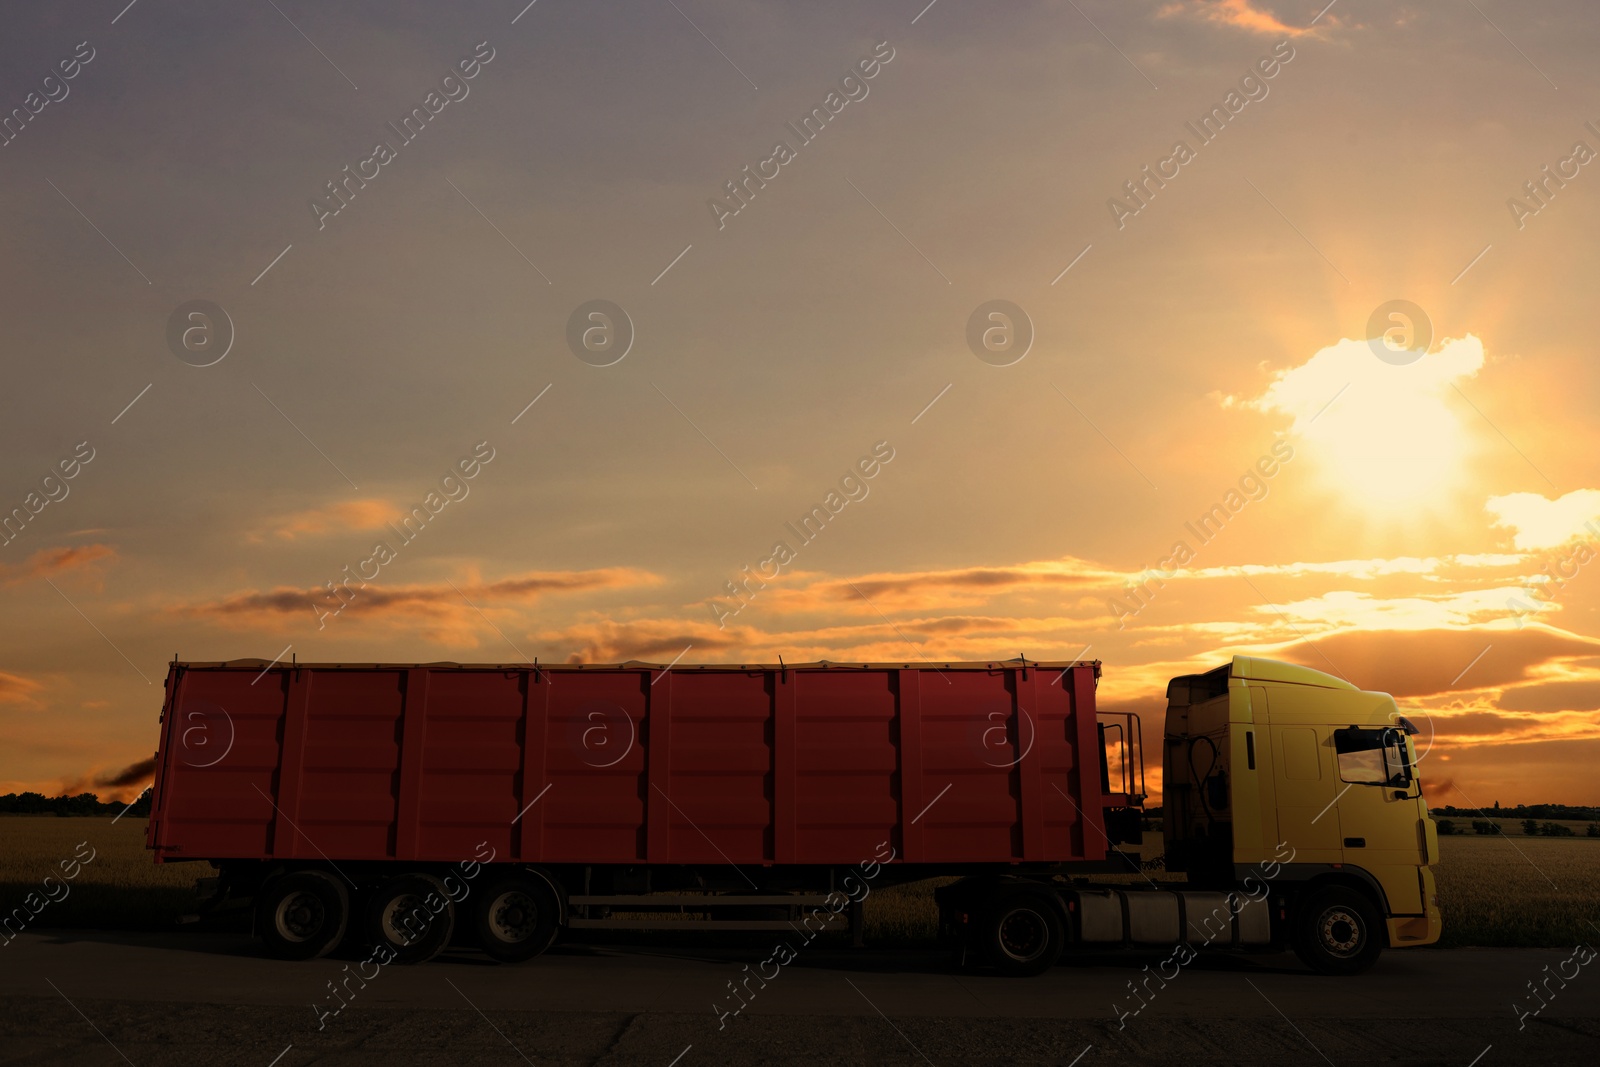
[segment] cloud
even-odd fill
[[[118,555],[113,547],[97,543],[81,546],[66,546],[36,551],[21,564],[14,566],[0,565],[0,586],[9,586],[37,578],[53,577],[117,559]]]
[[[632,568],[607,568],[581,571],[533,571],[490,582],[463,580],[455,583],[396,585],[351,583],[342,615],[383,623],[397,629],[408,629],[430,640],[476,646],[485,635],[483,622],[493,614],[505,614],[549,596],[593,593],[622,588],[641,588],[660,584],[661,579],[650,572]],[[326,587],[313,588],[279,587],[268,590],[251,590],[213,599],[170,606],[167,613],[180,617],[213,619],[233,627],[297,625],[320,617],[318,609],[331,612],[339,603]]]
[[[1295,662],[1344,677],[1364,689],[1387,692],[1398,698],[1417,698],[1541,681],[1553,665],[1576,661],[1600,652],[1600,640],[1533,623],[1517,630],[1508,625],[1465,629],[1401,630],[1349,630],[1308,639],[1300,638],[1270,647],[1258,646],[1252,653]]]
[[[1549,500],[1539,493],[1522,492],[1493,497],[1486,502],[1484,509],[1494,516],[1494,525],[1512,529],[1516,548],[1527,550],[1555,548],[1575,538],[1599,535],[1592,522],[1600,516],[1600,490],[1584,488],[1573,491]]]
[[[1346,423],[1345,431],[1360,436],[1406,427],[1416,419],[1415,402],[1419,397],[1435,398],[1443,395],[1456,380],[1473,378],[1486,362],[1482,342],[1470,333],[1462,339],[1445,339],[1437,348],[1410,364],[1398,366],[1380,360],[1365,340],[1345,339],[1319,350],[1304,364],[1277,372],[1267,390],[1245,405],[1260,411],[1285,413],[1293,417],[1292,432],[1308,435],[1313,422],[1326,426]]]
[[[1539,712],[1600,710],[1600,678],[1592,680],[1552,680],[1537,684],[1509,688],[1502,692],[1496,704],[1500,708],[1509,711]]]
[[[735,631],[719,631],[715,624],[653,619],[627,622],[604,620],[579,623],[530,635],[530,639],[545,648],[556,650],[556,656],[570,663],[614,663],[637,659],[649,662],[670,662],[681,655],[684,663],[705,662],[710,655],[713,662],[727,662],[727,657],[714,654],[739,650],[742,643]]]
[[[771,589],[757,592],[757,604],[765,596],[773,609],[796,612],[812,610],[836,613],[843,608],[872,612],[878,607],[909,610],[988,602],[997,596],[1033,590],[1086,589],[1118,586],[1131,576],[1073,556],[1054,560],[1032,561],[1006,566],[979,566],[947,570],[880,572],[846,578],[799,572],[771,584]]]
[[[1488,809],[1496,799],[1507,804],[1553,802],[1577,804],[1600,804],[1600,786],[1592,770],[1600,758],[1600,738],[1564,738],[1508,744],[1500,743],[1455,746],[1433,758],[1448,761],[1423,768],[1425,792],[1431,803]],[[1441,789],[1430,788],[1430,775]]]
[[[1521,594],[1521,587],[1474,589],[1434,595],[1403,597],[1379,597],[1363,592],[1336,590],[1319,596],[1277,605],[1256,605],[1250,610],[1261,615],[1278,616],[1280,611],[1299,625],[1332,629],[1377,627],[1385,629],[1426,630],[1457,626],[1470,626],[1505,618],[1508,614],[1507,601]]]
[[[43,688],[40,683],[20,675],[0,670],[0,704],[15,704],[31,706],[37,706],[35,695]]]
[[[772,630],[732,622],[721,630],[712,622],[686,622],[680,619],[591,620],[527,635],[530,642],[572,662],[616,662],[634,658],[665,663],[683,654],[683,663],[777,663],[780,656],[789,664],[827,659],[839,662],[898,662],[913,665],[959,661],[986,661],[1027,652],[1030,659],[1065,658],[1079,652],[1087,640],[1078,635],[1088,630],[1077,619],[966,615],[930,616],[890,621],[873,613],[863,622]]]
[[[366,498],[293,512],[271,520],[272,535],[282,540],[292,540],[302,536],[312,536],[330,532],[378,529],[401,515],[401,508],[389,501],[376,498]],[[264,539],[261,535],[254,535],[250,540],[258,542]]]
[[[1277,36],[1298,36],[1312,31],[1307,29],[1288,26],[1270,12],[1257,9],[1250,0],[1179,0],[1163,7],[1157,12],[1160,17],[1195,16],[1208,21],[1259,34]]]
[[[1246,408],[1290,416],[1289,432],[1301,441],[1316,468],[1333,477],[1340,488],[1364,502],[1412,509],[1417,502],[1457,488],[1465,481],[1469,465],[1463,462],[1471,443],[1466,426],[1468,404],[1456,383],[1474,377],[1486,362],[1482,341],[1473,335],[1447,340],[1409,364],[1395,365],[1380,358],[1366,340],[1343,339],[1314,353],[1304,364],[1279,371],[1261,394],[1242,403]]]

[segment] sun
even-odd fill
[[[1297,455],[1304,455],[1319,477],[1348,501],[1374,515],[1398,517],[1443,508],[1469,478],[1471,441],[1459,411],[1464,406],[1456,382],[1473,378],[1485,360],[1480,339],[1471,336],[1447,340],[1409,363],[1398,364],[1381,358],[1366,340],[1346,339],[1321,350],[1302,366],[1283,371],[1251,406],[1292,415],[1291,433],[1297,440]]]
[[[1317,422],[1308,424],[1301,435],[1308,446],[1309,455],[1327,480],[1349,497],[1383,511],[1426,505],[1453,493],[1464,481],[1468,440],[1460,419],[1435,390],[1414,388],[1414,383],[1386,384],[1376,388],[1370,383],[1353,383]]]

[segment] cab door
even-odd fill
[[[1271,729],[1273,774],[1277,806],[1278,837],[1294,850],[1296,862],[1341,862],[1340,825],[1334,810],[1337,798],[1336,774],[1328,728],[1308,725],[1273,725]]]
[[[1426,839],[1418,786],[1409,745],[1402,731],[1391,727],[1346,727],[1331,731],[1341,793],[1337,808],[1343,862],[1369,871],[1383,886],[1391,914],[1423,914],[1422,891],[1417,869],[1426,862]]]

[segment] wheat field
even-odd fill
[[[144,822],[133,819],[0,816],[0,920],[25,916],[30,927],[47,928],[164,929],[195,906],[194,880],[214,873],[206,863],[154,864],[144,845]],[[1443,946],[1563,947],[1600,937],[1600,838],[1447,836],[1440,840],[1442,859],[1435,869],[1444,916]],[[866,937],[874,945],[932,945],[938,920],[932,892],[940,880],[874,889],[866,901]],[[68,882],[61,864],[92,849],[95,856]],[[1160,854],[1160,835],[1146,835],[1145,855]],[[1175,877],[1152,871],[1151,878],[1164,882]],[[1116,881],[1140,882],[1140,875],[1126,875]],[[50,894],[61,899],[37,907]],[[26,898],[35,893],[31,910]]]

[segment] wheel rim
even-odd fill
[[[530,895],[520,890],[511,890],[501,894],[492,901],[488,909],[488,925],[490,933],[498,941],[510,944],[526,941],[533,936],[537,927],[538,915],[537,905]]]
[[[999,946],[1006,956],[1018,962],[1031,962],[1043,954],[1049,941],[1048,928],[1043,916],[1031,909],[1015,909],[1005,914],[999,923],[998,934]]]
[[[1323,946],[1330,954],[1343,958],[1354,956],[1360,952],[1364,941],[1364,928],[1360,917],[1351,910],[1343,907],[1336,907],[1323,911],[1318,924],[1318,932]]]
[[[323,929],[326,923],[326,910],[320,898],[307,890],[299,890],[285,896],[278,904],[274,913],[274,923],[277,933],[287,941],[302,943],[311,939]]]
[[[391,898],[384,906],[381,917],[381,928],[386,939],[393,943],[408,945],[425,936],[431,924],[431,916],[426,907],[422,897],[409,893],[402,893]],[[420,930],[414,919],[421,917]],[[407,920],[414,920],[410,926],[406,925]]]

